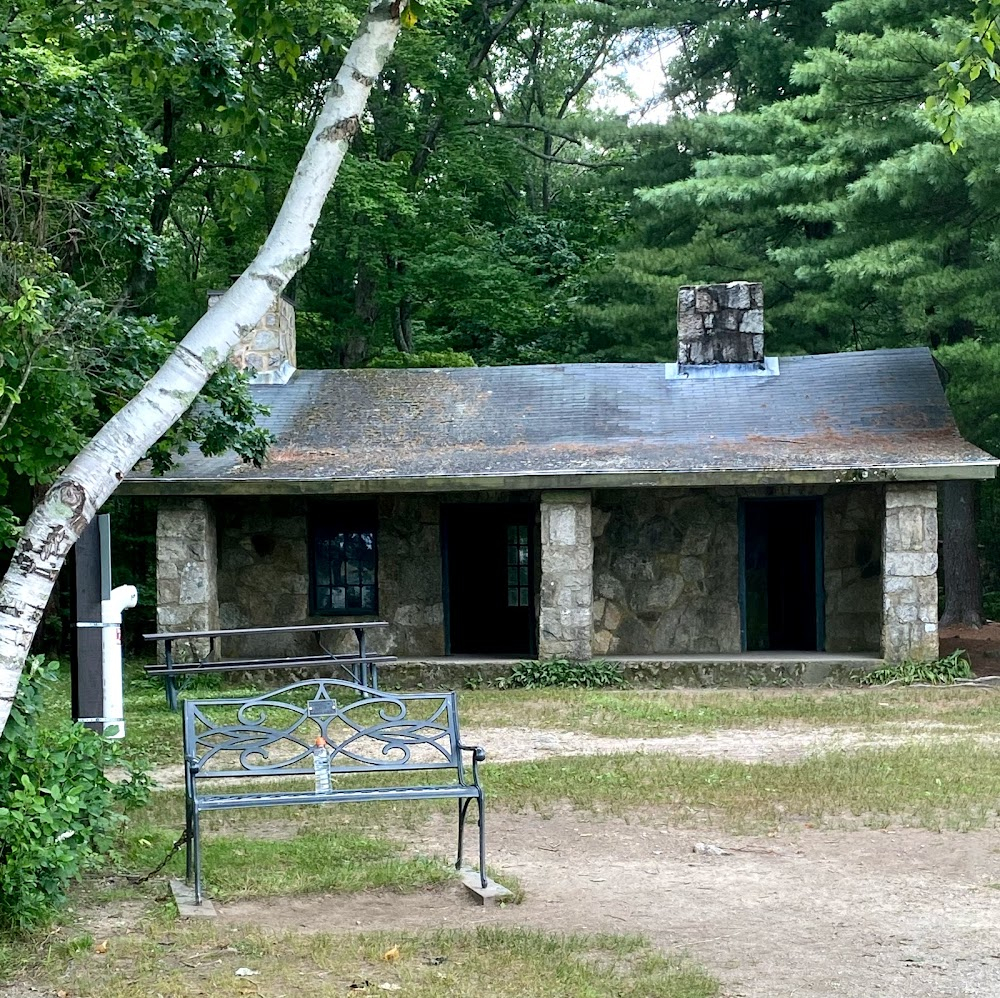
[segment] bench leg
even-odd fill
[[[193,873],[193,839],[192,816],[192,801],[187,797],[185,802],[186,818],[186,864],[185,883],[190,884]]]
[[[177,711],[177,691],[173,676],[169,675],[165,676],[166,686],[166,697],[168,709],[172,711]]]
[[[457,870],[461,870],[463,859],[463,852],[464,830],[467,811],[469,806],[472,802],[472,798],[463,798],[458,800],[458,839],[457,858],[455,866]]]
[[[200,826],[198,809],[194,806],[192,817],[192,846],[194,870],[194,882],[195,904],[200,905],[202,900],[201,860],[200,839]]]
[[[479,855],[480,875],[481,885],[485,889],[487,885],[486,860],[485,821],[484,799],[481,789],[477,799],[479,834]]]

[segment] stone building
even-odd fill
[[[276,439],[264,468],[189,453],[163,478],[138,468],[123,486],[131,494],[158,495],[158,620],[161,631],[384,619],[378,650],[412,660],[569,657],[662,662],[845,658],[926,659],[937,657],[938,481],[993,477],[998,462],[959,437],[931,353],[910,349],[775,358],[765,355],[762,286],[740,282],[680,290],[677,364],[583,364],[471,369],[294,371],[294,318],[286,301],[270,325],[266,316],[241,354],[266,375],[253,390],[272,410],[266,422]],[[310,651],[312,640],[299,634],[296,646],[273,645],[273,654]],[[225,654],[242,654],[233,638]]]

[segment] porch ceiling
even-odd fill
[[[263,468],[244,465],[233,453],[210,459],[195,451],[180,458],[168,475],[158,478],[141,465],[123,482],[122,491],[133,494],[325,493],[807,483],[994,477],[998,461],[959,437],[929,350],[908,349],[781,358],[778,377],[668,379],[661,364],[562,365],[434,370],[299,371],[286,386],[258,385],[251,390],[272,412],[263,422],[277,439]]]

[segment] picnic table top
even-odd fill
[[[363,629],[388,626],[387,621],[367,621],[359,622],[296,625],[223,629],[196,631],[151,633],[142,635],[147,640],[169,640],[187,638],[209,638],[233,635],[274,634],[282,633],[330,631],[341,629]]]

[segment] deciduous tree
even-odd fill
[[[7,721],[25,657],[60,568],[77,537],[132,466],[188,408],[208,379],[225,361],[241,334],[249,331],[308,258],[321,209],[363,115],[370,91],[395,45],[406,0],[373,0],[335,77],[273,227],[256,257],[212,310],[199,320],[145,387],[98,432],[69,465],[34,510],[26,524],[0,588],[0,731]]]

